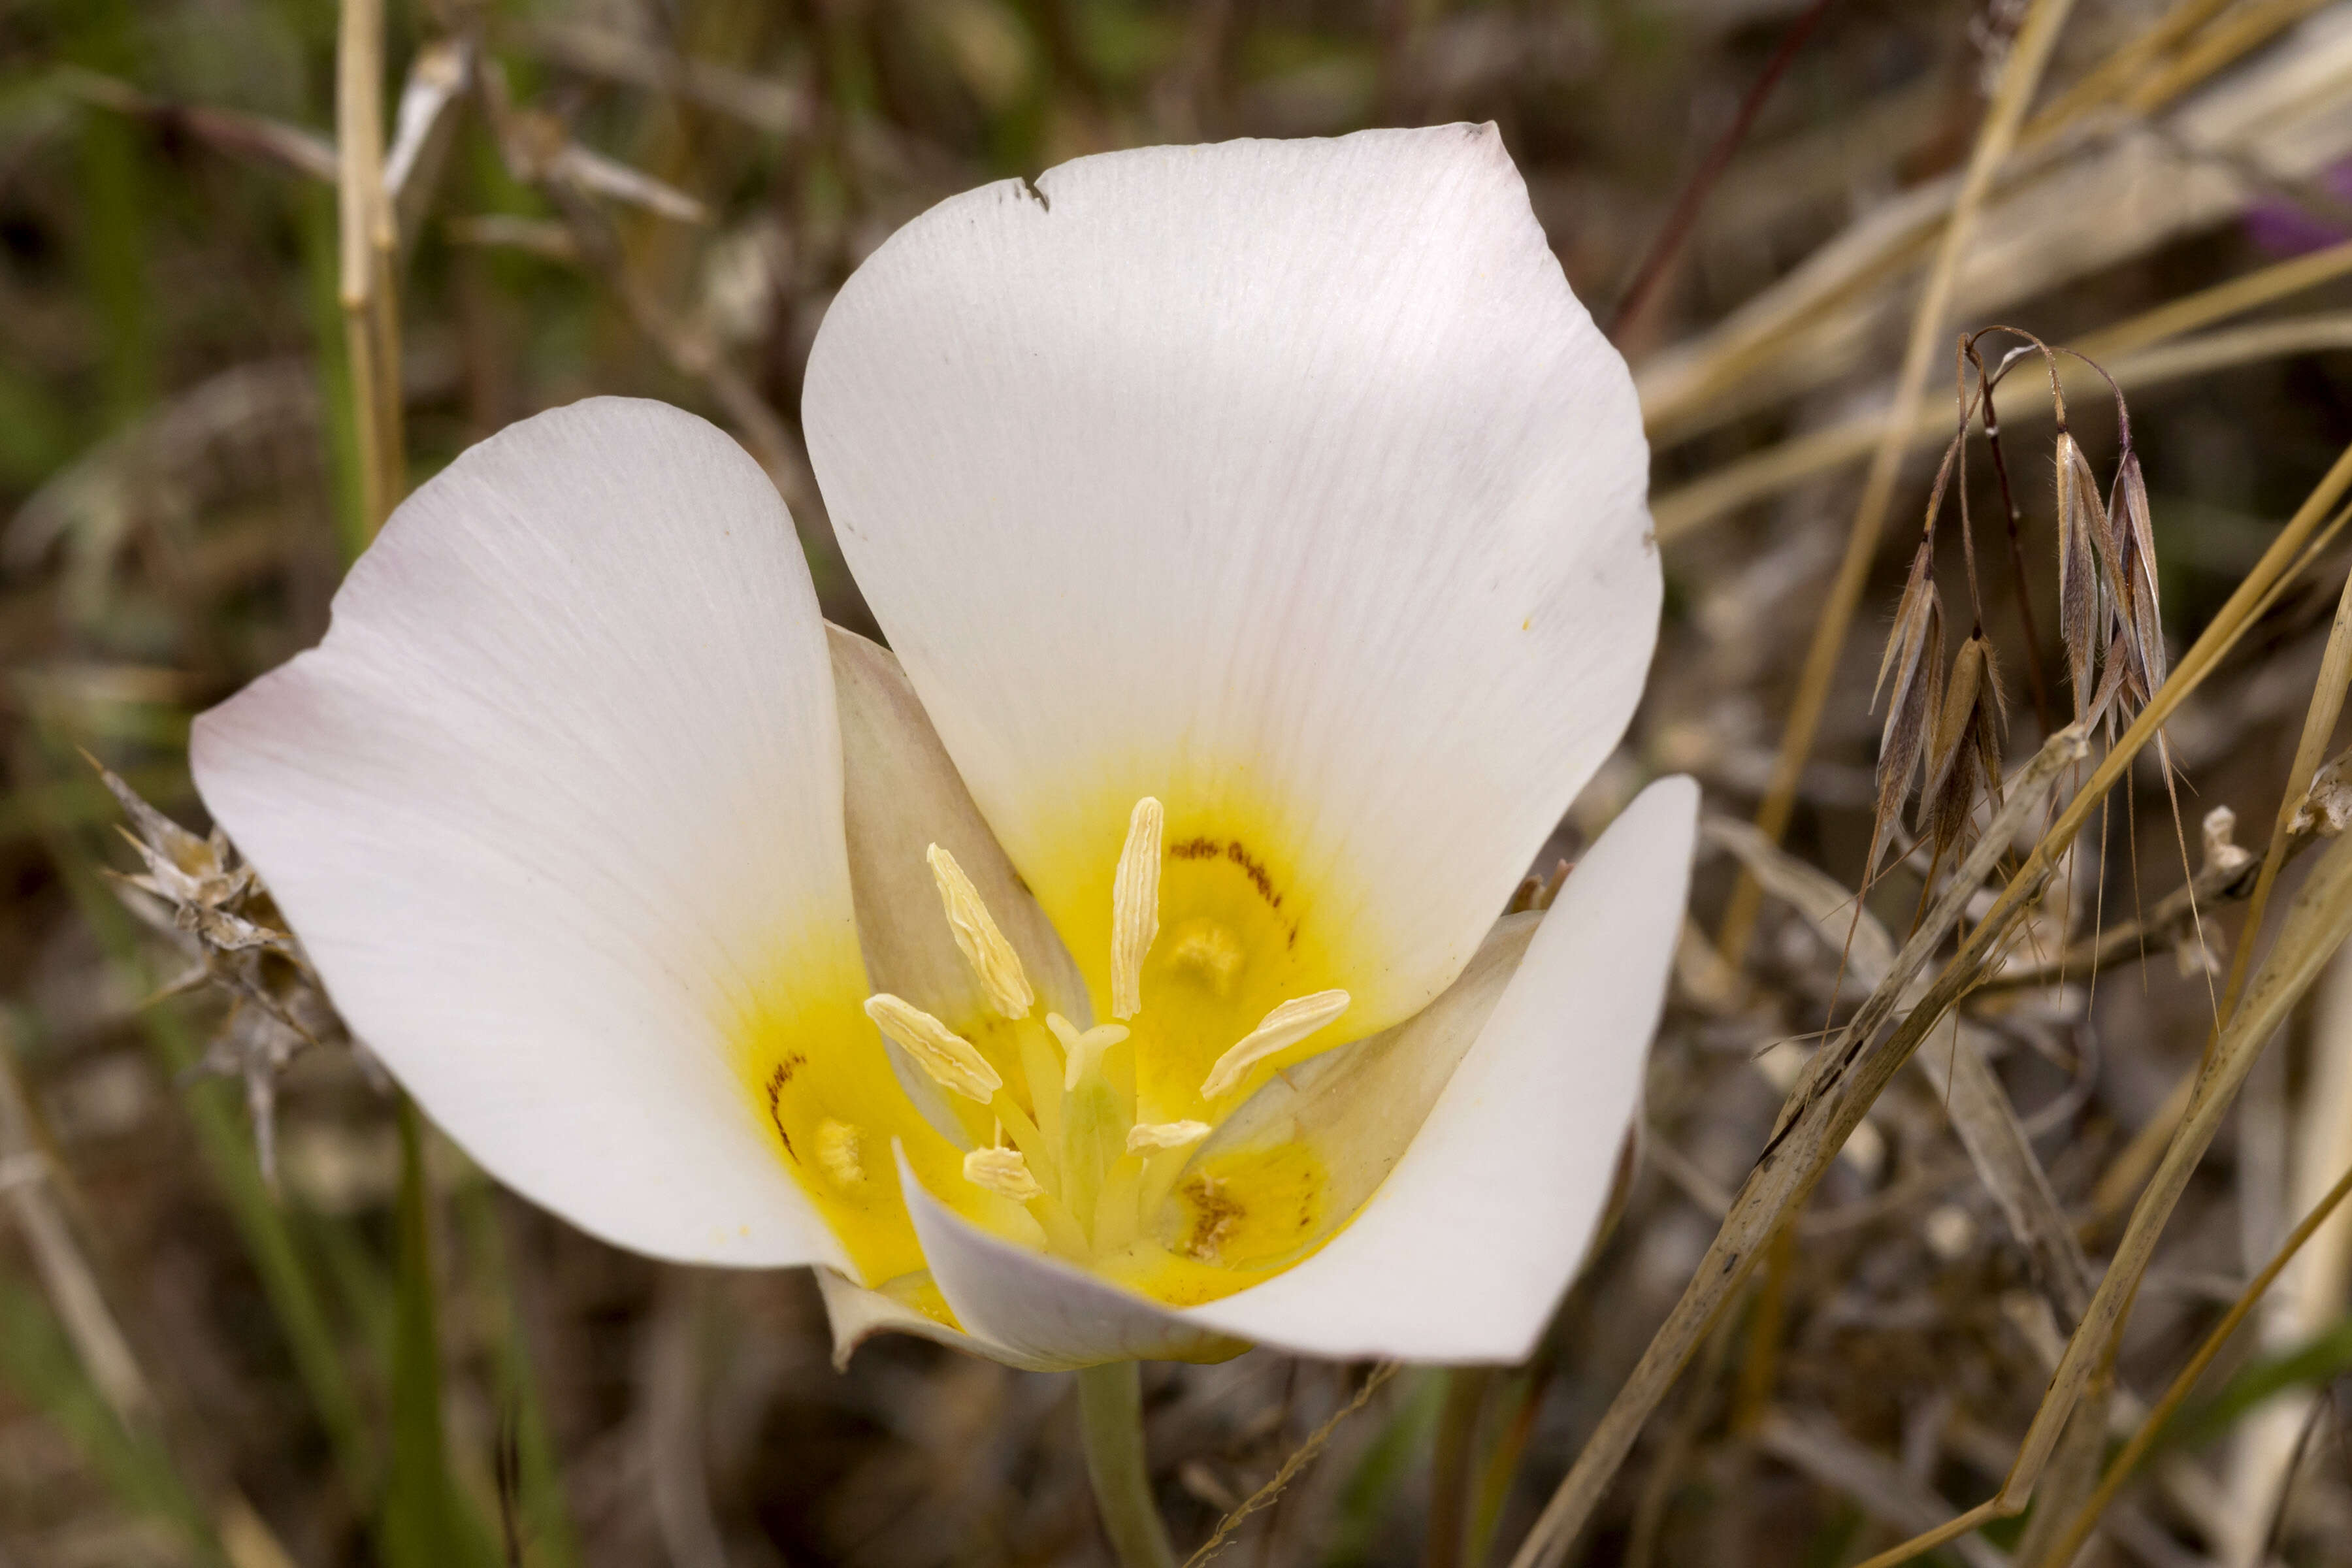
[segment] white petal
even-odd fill
[[[956,944],[924,853],[935,842],[953,855],[1016,952],[1037,994],[1037,1008],[1090,1021],[1084,987],[1057,933],[1020,881],[961,782],[893,654],[857,634],[827,626],[845,747],[847,837],[860,934],[873,986],[898,994],[957,1026],[989,1011],[987,997]]]
[[[654,403],[604,398],[536,416],[469,450],[403,506],[339,592],[327,640],[197,721],[194,771],[206,804],[259,868],[352,1026],[455,1140],[507,1184],[607,1240],[662,1256],[741,1265],[845,1260],[792,1174],[744,1072],[742,1030],[763,1009],[829,1019],[842,1010],[880,1063],[856,1005],[863,991],[842,835],[840,748],[821,620],[788,515],[763,472],[729,438],[702,420]],[[872,1157],[887,1180],[887,1135]]]
[[[985,1352],[1017,1365],[1048,1369],[1071,1368],[1129,1359],[1218,1360],[1246,1348],[1234,1340],[1084,1271],[999,1238],[970,1224],[938,1201],[902,1161],[901,1175],[908,1209],[939,1289],[968,1332],[999,1349]]]
[[[833,1360],[836,1370],[845,1370],[855,1351],[867,1340],[884,1332],[899,1332],[925,1338],[963,1352],[1028,1370],[1061,1370],[1066,1363],[1036,1361],[946,1325],[891,1296],[863,1287],[830,1268],[818,1267],[814,1272],[834,1342]]]
[[[1183,1314],[1190,1320],[1297,1352],[1342,1358],[1381,1356],[1436,1363],[1515,1363],[1528,1356],[1580,1261],[1611,1188],[1612,1169],[1637,1102],[1686,891],[1697,805],[1696,785],[1676,777],[1654,784],[1631,804],[1572,872],[1493,1013],[1395,1170],[1358,1216],[1320,1251],[1272,1280]]]
[[[1524,868],[1631,715],[1654,643],[1661,580],[1643,501],[1648,461],[1629,374],[1570,293],[1493,128],[1457,127],[1106,153],[951,198],[898,231],[848,281],[826,316],[809,364],[803,411],[814,465],[848,560],[977,803],[1097,988],[1106,983],[1109,878],[1136,799],[1164,800],[1171,853],[1190,837],[1248,848],[1294,931],[1303,972],[1251,1005],[1330,985],[1354,994],[1348,1030],[1366,1034],[1418,1010],[1461,971]],[[1345,960],[1307,962],[1318,941]]]
[[[1318,1056],[1273,1077],[1221,1124],[1197,1154],[1196,1164],[1297,1142],[1307,1144],[1327,1173],[1321,1205],[1328,1228],[1300,1239],[1302,1247],[1317,1244],[1328,1231],[1352,1217],[1395,1168],[1471,1047],[1476,1041],[1519,965],[1543,917],[1531,912],[1505,917],[1454,984],[1423,1011],[1380,1035]]]

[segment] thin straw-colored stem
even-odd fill
[[[2028,144],[2043,140],[2090,110],[2126,94],[2142,71],[2231,4],[2233,0],[2181,0],[2147,30],[2132,37],[2029,121],[2020,138]]]
[[[1769,1230],[1809,1195],[1830,1159],[1919,1040],[1984,973],[2107,795],[2169,718],[2248,631],[2278,584],[2305,559],[2304,549],[2352,483],[2352,447],[2347,447],[2069,803],[1889,1038],[1863,1058],[1850,1084],[1822,1081],[1810,1071],[1781,1114],[1784,1124],[1740,1190],[1734,1209],[1668,1320],[1651,1342],[1512,1560],[1514,1568],[1555,1568],[1580,1533],[1654,1409],[1748,1274]],[[2073,1349],[2043,1406],[2002,1495],[1966,1516],[1979,1521],[2017,1511],[2010,1500],[2029,1489],[2082,1385],[2083,1358]],[[2010,806],[2038,801],[2021,777],[2011,782]],[[1801,1161],[1788,1152],[1801,1126],[1805,1139]]]
[[[2178,58],[2137,84],[2125,99],[2125,106],[2136,115],[2156,113],[2183,93],[2291,26],[2319,10],[2327,0],[2259,0],[2231,14],[2198,39]]]
[[[1087,1467],[1105,1529],[1122,1568],[1174,1568],[1177,1561],[1152,1495],[1143,1442],[1139,1365],[1132,1362],[1117,1362],[1081,1370],[1077,1374],[1081,1430]]]
[[[2311,785],[2343,710],[2348,680],[2352,680],[2352,574],[2347,575],[2299,741],[2231,960],[2214,1025],[2205,1047],[2208,1061],[2242,994],[2268,904],[2289,838],[2288,826]]]
[[[2352,1191],[2352,1170],[2347,1170],[2325,1197],[2308,1212],[2260,1273],[2254,1277],[2171,1384],[2108,1468],[2094,1493],[2074,1515],[2047,1561],[2059,1563],[2070,1563],[2102,1513],[2132,1474],[2224,1345],[2302,1247]]]
[[[2335,247],[2259,269],[2117,322],[2068,346],[2102,363],[2122,389],[2131,391],[2252,360],[2339,345],[2345,319],[2338,312],[2266,322],[2240,331],[2212,334],[2166,349],[2174,340],[2230,317],[2352,273],[2352,240]],[[1740,507],[1844,466],[1871,451],[1883,428],[1875,419],[1865,417],[1832,424],[1726,465],[1654,499],[1652,510],[1659,540],[1668,543]],[[1948,412],[1921,408],[1906,438],[1913,447],[1949,440],[1953,425]],[[2090,385],[2096,377],[2087,365],[2070,359],[2061,369],[2066,386]]]
[[[398,244],[383,182],[384,20],[383,0],[342,0],[338,42],[336,100],[340,259],[339,300],[344,317],[365,530],[371,539],[400,498],[404,465],[398,318],[392,262]]]
[[[1839,658],[1864,590],[1894,494],[1911,427],[1917,422],[1974,216],[2010,152],[2074,0],[2035,0],[2011,48],[1915,316],[1891,410],[1884,421],[1840,566],[1816,626],[1769,785],[1755,819],[1759,829],[1777,844],[1789,825],[1800,776],[1811,756]],[[1743,869],[1728,904],[1718,944],[1725,957],[1736,965],[1743,959],[1760,903],[1759,885]]]

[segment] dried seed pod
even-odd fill
[[[1932,576],[1932,546],[1923,539],[1898,605],[1874,692],[1873,706],[1893,684],[1877,764],[1877,796],[1867,875],[1874,875],[1889,833],[1901,816],[1919,769],[1924,742],[1937,722],[1940,690],[1937,676],[1944,658],[1943,616],[1939,595]]]
[[[2137,454],[2126,445],[2109,499],[2107,531],[2116,555],[2121,589],[2116,608],[2133,659],[2133,670],[2144,700],[2165,680],[2168,668],[2160,616],[2152,520]]]
[[[1964,640],[1954,661],[1927,758],[1927,781],[1920,798],[1917,827],[1937,860],[1964,843],[1979,789],[1997,804],[2001,795],[2002,749],[2006,728],[2006,707],[1990,644],[1979,629]]]
[[[2067,660],[2078,722],[2093,712],[2097,654],[2105,641],[2100,557],[2105,554],[2105,518],[2095,475],[2072,434],[2061,428],[2055,442],[2056,511],[2059,543],[2060,632]]]

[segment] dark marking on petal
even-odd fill
[[[1272,909],[1279,910],[1282,901],[1263,862],[1252,857],[1241,841],[1236,839],[1230,842],[1225,848],[1225,858],[1243,870],[1261,896]]]
[[[781,1098],[784,1089],[789,1087],[799,1068],[806,1065],[806,1054],[795,1052],[783,1058],[772,1071],[765,1082],[765,1097],[772,1121],[777,1131],[787,1154],[796,1164],[801,1163],[790,1136],[784,1126],[781,1111]]]

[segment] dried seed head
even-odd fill
[[[1945,656],[1941,603],[1932,574],[1932,548],[1924,540],[1915,557],[1883,658],[1873,701],[1892,684],[1892,694],[1883,731],[1877,770],[1877,798],[1867,875],[1874,875],[1885,843],[1908,800],[1927,736],[1937,726],[1939,689],[1937,676]]]
[[[145,801],[124,781],[85,752],[85,757],[125,811],[132,827],[121,830],[145,867],[138,875],[107,871],[130,911],[180,949],[188,968],[157,992],[153,1000],[205,987],[219,990],[231,1001],[226,1018],[196,1066],[203,1074],[242,1079],[264,1180],[275,1184],[275,1081],[296,1053],[341,1029],[294,937],[276,923],[278,918],[266,889],[217,826],[208,837],[189,832]]]
[[[1954,661],[1927,757],[1927,782],[1920,799],[1919,830],[1937,859],[1965,842],[1979,789],[1997,804],[2000,797],[2003,741],[2006,730],[2005,704],[1990,641],[1979,630],[1965,639]]]
[[[2106,530],[2116,559],[2120,590],[2116,595],[2116,611],[2133,662],[2133,674],[2142,692],[2142,702],[2161,685],[2167,675],[2167,657],[2162,634],[2152,520],[2138,456],[2126,446],[2110,497]]]
[[[2059,542],[2060,633],[2067,658],[2077,721],[2093,712],[2096,658],[2105,640],[2100,565],[2106,521],[2095,475],[2072,434],[2062,429],[2055,441],[2056,510]]]

